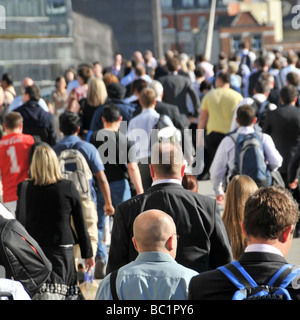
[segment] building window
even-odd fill
[[[169,18],[167,17],[162,17],[162,27],[164,28],[168,28],[169,26]]]
[[[190,30],[191,28],[191,17],[186,16],[188,17],[183,17],[182,22],[182,29],[185,30]]]
[[[206,26],[207,21],[205,16],[200,16],[198,19],[198,28],[201,29]]]
[[[172,0],[161,0],[161,6],[164,8],[168,8],[172,7]]]
[[[231,48],[233,52],[235,52],[239,51],[239,47],[242,42],[242,38],[241,35],[236,35],[232,37],[231,40]]]
[[[209,5],[209,0],[198,0],[198,5],[201,7],[208,7]]]
[[[252,40],[251,46],[253,50],[257,50],[258,51],[262,50],[262,38],[260,34],[255,34],[257,35],[253,35]]]
[[[50,14],[55,15],[62,14],[66,13],[67,8],[66,7],[66,1],[64,0],[47,0],[47,4],[46,9],[47,7],[47,13]]]
[[[185,7],[193,7],[194,5],[194,0],[182,0],[182,6]]]

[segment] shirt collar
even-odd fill
[[[283,255],[280,250],[276,248],[273,246],[266,244],[251,244],[246,247],[245,252],[265,252],[277,254],[281,256],[283,256]]]
[[[253,127],[251,126],[247,126],[243,127],[239,127],[237,131],[237,133],[243,134],[247,134],[252,133],[255,131]]]
[[[168,261],[176,263],[176,262],[168,253],[153,251],[149,251],[151,252],[142,252],[137,256],[136,261],[141,261],[158,262],[163,262]]]
[[[160,180],[153,181],[152,186],[154,186],[158,184],[169,183],[180,184],[180,185],[182,184],[180,180],[176,179],[158,179]]]

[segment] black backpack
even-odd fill
[[[233,294],[232,300],[292,300],[290,295],[286,288],[294,279],[300,275],[300,266],[295,266],[291,264],[286,264],[281,267],[272,277],[267,285],[258,285],[253,279],[241,265],[238,261],[233,261],[233,262],[224,266],[217,268],[239,289]]]
[[[38,244],[28,233],[18,220],[12,219],[7,219],[0,215],[0,264],[5,268],[6,278],[15,280],[21,282],[23,286],[30,296],[33,297],[38,291],[49,276],[52,270],[52,264],[47,258]]]

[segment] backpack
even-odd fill
[[[238,261],[233,261],[233,262],[224,266],[217,268],[239,289],[233,294],[232,300],[292,300],[290,294],[286,288],[294,279],[300,275],[300,266],[294,266],[291,264],[286,264],[281,267],[273,276],[267,285],[258,285],[253,279],[241,265]]]
[[[49,276],[52,270],[52,265],[38,244],[28,233],[21,223],[14,219],[7,219],[0,215],[0,264],[5,268],[6,278],[15,280],[21,282],[23,286],[30,296],[33,297],[42,286]]]
[[[249,69],[251,71],[253,66],[252,62],[250,58],[249,54],[246,54],[242,56],[240,63],[241,65],[245,64]]]
[[[72,180],[76,188],[80,195],[84,218],[89,235],[92,243],[93,251],[95,253],[96,248],[98,240],[98,230],[97,226],[98,218],[97,212],[96,205],[92,198],[91,189],[91,185],[90,181],[93,179],[93,175],[85,158],[81,152],[77,150],[82,142],[82,141],[74,145],[72,149],[67,149],[61,152],[58,158],[63,177],[68,180]],[[79,248],[77,244],[74,249],[75,253],[75,258],[80,256]],[[73,218],[71,223],[75,238],[78,238],[74,225]]]
[[[270,108],[270,104],[272,104],[267,100],[266,100],[263,102],[262,103],[252,97],[253,101],[254,101],[251,106],[255,108],[256,111],[257,123],[262,129],[267,112]]]
[[[269,170],[265,161],[264,151],[262,143],[262,133],[256,131],[249,134],[240,134],[236,133],[229,135],[235,143],[235,165],[234,170],[232,176],[239,174],[248,175],[256,182],[258,186],[267,186],[271,185],[271,174]]]
[[[91,190],[90,181],[93,177],[93,175],[84,156],[80,151],[76,149],[76,145],[71,149],[67,149],[61,152],[58,158],[59,160],[61,171],[64,179],[73,181],[82,199],[91,199]]]
[[[176,133],[177,129],[174,127],[170,126],[164,122],[163,117],[164,119],[164,115],[162,114],[161,113],[158,119],[158,120],[154,126],[151,133],[151,143],[153,144],[158,141],[160,142],[161,141],[164,139],[176,140]]]

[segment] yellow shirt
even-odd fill
[[[209,134],[214,131],[215,132],[226,134],[229,132],[231,125],[233,115],[235,110],[237,106],[243,99],[242,95],[230,88],[217,88],[207,93],[203,99],[201,106],[201,110],[206,110],[208,113],[208,117],[206,127],[206,134]]]

